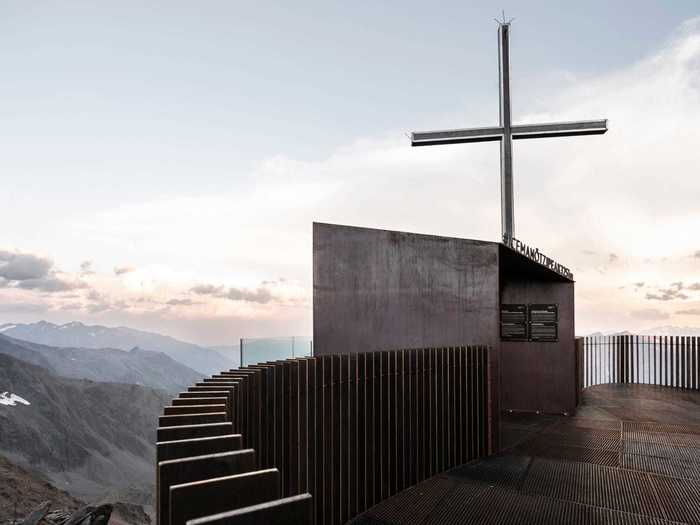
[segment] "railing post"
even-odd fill
[[[698,391],[698,356],[697,352],[698,348],[697,344],[698,338],[693,336],[692,340],[693,350],[692,352],[693,356],[692,368],[693,374],[693,381],[692,388]]]
[[[623,373],[623,358],[621,346],[621,336],[610,336],[614,343],[614,347],[616,356],[617,366],[617,383],[622,383],[624,378]]]

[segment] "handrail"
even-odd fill
[[[626,335],[596,336],[581,338],[577,341],[577,347],[580,376],[578,380],[580,388],[609,383],[631,383],[657,385],[696,390],[700,390],[700,338],[687,336]]]

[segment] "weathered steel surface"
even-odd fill
[[[514,251],[495,243],[326,224],[314,224],[314,336],[316,353],[353,353],[373,349],[412,347],[423,348],[458,345],[464,341],[491,346],[489,396],[494,414],[507,409],[571,414],[576,408],[576,356],[574,346],[574,285],[570,280]],[[508,302],[557,304],[559,315],[559,337],[557,342],[512,343],[500,340],[499,325],[500,305]],[[378,480],[379,493],[372,478],[368,487],[375,501],[381,497],[382,480]],[[498,425],[495,419],[490,426],[493,442],[498,443]],[[425,468],[434,469],[436,462],[430,461]],[[383,396],[372,389],[367,395]],[[397,470],[395,483],[398,487],[400,474]]]
[[[200,396],[202,397],[191,397],[177,398],[172,400],[173,406],[190,405],[216,405],[221,404],[228,405],[229,401],[228,397],[224,396],[225,397]]]
[[[275,468],[279,472],[274,481],[280,498],[311,493],[310,512],[316,524],[340,525],[375,504],[432,475],[488,453],[493,447],[489,423],[495,420],[489,402],[489,350],[483,345],[326,355],[258,364],[205,379],[193,388],[235,388],[232,411],[219,413],[223,417],[230,413],[241,414],[241,421],[230,421],[228,427],[241,428],[243,435],[221,436],[219,427],[203,425],[161,428],[158,435],[194,435],[200,437],[158,444],[158,517],[162,525],[170,518],[167,492],[172,485],[189,484],[187,490],[174,491],[172,498],[173,522],[182,523],[187,519],[176,512],[187,507],[187,499],[192,497],[199,517],[209,495],[221,493],[220,487],[249,480],[254,486],[253,477],[224,481],[211,479],[258,469]],[[245,465],[221,463],[221,455],[205,454],[244,446],[260,451],[258,460],[248,451]],[[189,405],[201,398],[186,397],[165,411],[205,410],[213,405]],[[211,513],[235,509],[235,500],[227,504],[218,500]],[[177,414],[160,418],[198,417],[202,414]],[[244,514],[233,514],[221,523],[233,523]],[[187,394],[206,394],[209,390],[196,390]],[[161,461],[172,458],[182,458],[176,461]]]
[[[309,493],[290,497],[211,516],[188,521],[186,525],[297,525],[311,523],[312,517],[312,499]]]
[[[190,482],[199,481],[257,470],[256,469],[255,451],[251,449],[246,449],[223,453],[214,454],[164,461],[157,464],[156,491],[156,502],[157,522],[161,525],[169,525],[170,501],[169,495],[170,487]]]
[[[178,440],[212,436],[233,434],[233,426],[231,422],[223,422],[219,423],[213,423],[189,425],[169,427],[159,427],[157,430],[157,442],[166,441],[174,441]]]
[[[555,413],[573,413],[576,408],[576,356],[574,344],[574,284],[569,282],[541,281],[522,278],[513,272],[503,271],[501,282],[501,303],[553,303],[558,306],[559,326],[558,342],[532,342],[502,341],[500,346],[501,374],[500,378],[501,392],[501,405],[506,409]]]
[[[499,245],[494,243],[400,232],[314,223],[314,342],[316,356],[326,353],[356,353],[371,349],[443,347],[460,345],[466,342],[488,345],[494,350],[490,355],[493,377],[498,379],[499,319]],[[382,478],[372,478],[368,487],[370,501],[377,501],[381,498]],[[498,414],[498,380],[491,384],[490,398],[493,404],[493,413]],[[367,422],[375,433],[369,438],[380,440],[376,424],[382,413],[378,410],[375,419]],[[383,400],[374,383],[369,385],[370,395]],[[523,259],[526,268],[540,266],[514,253],[513,258]],[[537,268],[551,279],[561,279],[553,271]],[[496,443],[498,428],[494,420],[491,431]],[[371,370],[380,369],[381,363],[371,362]]]
[[[164,415],[173,415],[196,414],[218,412],[227,412],[227,405],[225,404],[209,404],[199,405],[201,404],[193,405],[180,405],[164,407],[163,411]]]
[[[505,524],[548,524],[552,523],[656,525],[676,523],[700,523],[700,392],[640,384],[596,385],[583,391],[580,410],[575,417],[518,415],[507,416],[504,421],[504,437],[508,450],[497,456],[463,465],[431,478],[379,504],[353,521],[354,525],[430,525],[464,523],[500,525]]]
[[[242,441],[240,434],[228,434],[230,435],[209,436],[160,442],[156,443],[156,461],[158,462],[195,456],[225,452],[236,450],[240,450]]]
[[[313,230],[314,342],[315,354],[344,354],[394,348],[428,348],[473,343],[493,345],[498,342],[498,244],[478,241],[364,228],[314,223]]]
[[[274,500],[279,498],[279,472],[275,469],[262,470],[172,486],[170,491],[171,505],[171,518],[170,525],[183,525],[190,520],[228,511],[234,508],[242,508]]]
[[[171,415],[160,416],[158,423],[159,427],[165,427],[189,425],[225,422],[227,419],[227,412],[208,412],[206,413]]]

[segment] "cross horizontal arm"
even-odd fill
[[[411,135],[411,146],[419,146],[475,142],[496,141],[501,140],[503,135],[503,127],[486,127],[484,128],[474,128],[438,131],[414,132]]]
[[[600,120],[552,123],[525,125],[512,125],[511,130],[514,139],[544,138],[550,137],[588,135],[601,134],[607,132],[607,119]],[[482,128],[472,128],[438,131],[412,132],[411,137],[411,146],[420,146],[477,142],[498,141],[502,139],[504,131],[503,127],[486,127]]]
[[[513,125],[511,129],[514,139],[544,138],[549,137],[602,134],[607,131],[607,120],[568,122],[525,125]]]

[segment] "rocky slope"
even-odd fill
[[[75,511],[84,504],[67,493],[56,488],[38,473],[21,468],[11,462],[6,458],[0,455],[0,507],[0,524],[27,515],[46,501],[51,501],[51,509],[61,509],[70,512]]]
[[[155,433],[158,415],[168,399],[164,392],[132,384],[106,383],[63,378],[54,375],[44,368],[27,363],[5,354],[0,354],[0,391],[18,396],[28,403],[0,404],[0,454],[23,468],[39,471],[60,489],[88,502],[94,502],[116,491],[130,491],[138,504],[152,496]]]
[[[85,511],[86,504],[78,500],[66,492],[58,489],[54,486],[38,472],[24,469],[14,464],[4,457],[0,456],[0,524],[5,525],[15,525],[28,516],[43,508],[46,515],[41,524],[61,523],[73,516]],[[99,505],[109,505],[112,509],[109,525],[147,525],[151,523],[151,519],[144,511],[142,506],[105,498]]]

